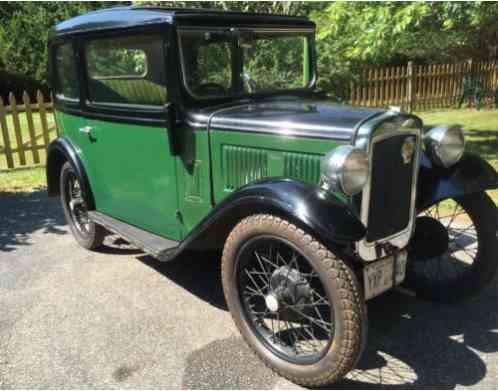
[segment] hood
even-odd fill
[[[283,99],[252,103],[247,103],[220,108],[205,109],[187,113],[187,120],[192,126],[216,129],[278,134],[293,136],[345,140],[351,140],[354,133],[363,122],[377,115],[385,112],[385,110],[350,106],[322,101],[302,100],[287,100]]]

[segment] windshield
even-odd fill
[[[180,44],[183,75],[186,87],[195,98],[229,97],[264,92],[283,91],[299,89],[309,87],[311,80],[310,52],[312,31],[277,31],[259,30],[244,31],[229,29],[222,31],[212,31],[184,30],[180,31]]]

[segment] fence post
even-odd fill
[[[17,102],[15,97],[12,91],[9,95],[9,101],[12,118],[12,124],[13,122],[17,146],[17,151],[19,155],[20,165],[26,165],[26,159],[24,150],[23,139],[19,119],[19,114],[17,108]]]
[[[47,151],[48,147],[50,141],[49,137],[49,133],[47,119],[45,107],[45,102],[44,97],[41,91],[39,89],[37,92],[36,99],[37,99],[39,115],[42,128],[42,133],[44,142],[44,146]]]
[[[414,103],[414,81],[413,62],[409,61],[407,65],[407,91],[406,89],[407,96],[406,96],[408,112],[412,112],[413,111]]]
[[[31,146],[31,150],[33,158],[33,162],[36,164],[40,163],[39,153],[37,147],[37,142],[33,118],[30,97],[25,90],[22,97],[25,109],[25,114],[28,127],[28,132],[30,140]]]
[[[493,89],[494,89],[498,88],[498,63],[495,59],[492,64],[493,64]]]
[[[6,112],[2,97],[0,95],[0,127],[2,132],[4,147],[4,152],[6,156],[7,166],[10,169],[14,168],[14,163],[11,144],[10,139],[9,131],[7,127],[6,118]]]

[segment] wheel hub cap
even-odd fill
[[[274,271],[270,280],[271,296],[273,296],[277,302],[278,307],[285,303],[292,305],[300,304],[310,302],[311,298],[311,290],[309,284],[299,271],[288,266],[282,266]],[[267,301],[267,307],[270,308]]]
[[[277,298],[274,294],[270,294],[265,297],[265,303],[269,311],[274,312],[278,311],[279,307],[279,303]]]

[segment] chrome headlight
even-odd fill
[[[351,196],[361,191],[367,182],[369,174],[369,163],[367,154],[362,150],[348,145],[344,145],[333,149],[324,156],[321,162],[321,173],[320,184],[323,189],[341,192]]]
[[[463,155],[465,147],[465,141],[463,131],[461,127],[457,125],[442,125],[431,129],[428,133],[424,135],[424,143],[426,151],[433,163],[446,168],[450,167],[458,162]]]

